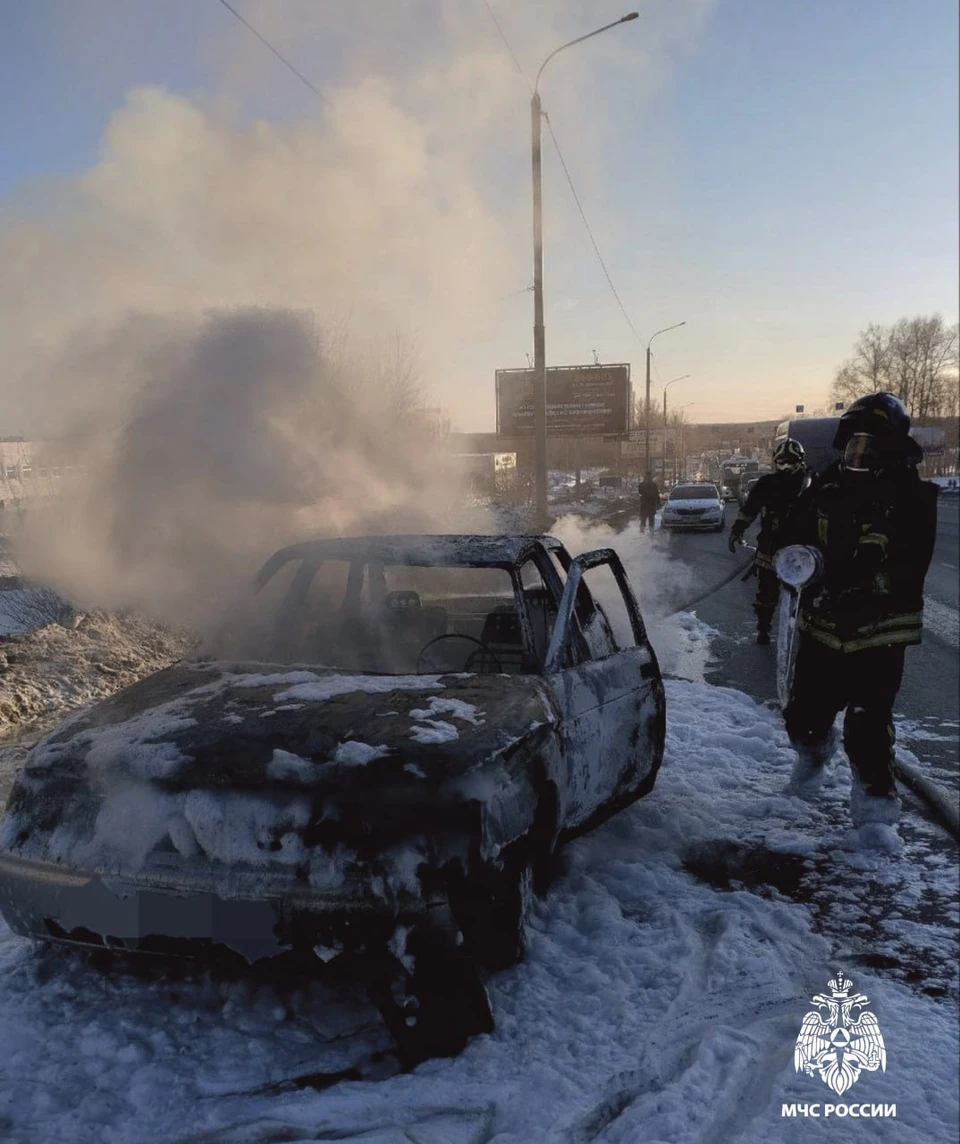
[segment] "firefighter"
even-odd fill
[[[779,594],[779,585],[774,566],[775,553],[784,544],[783,533],[787,516],[803,489],[810,483],[811,477],[806,467],[803,446],[793,438],[778,442],[773,452],[774,472],[760,477],[750,492],[731,529],[727,545],[732,554],[743,541],[744,533],[757,516],[761,516],[755,563],[757,587],[753,606],[757,617],[756,643],[764,645],[770,644],[770,629]]]
[[[893,773],[895,733],[891,711],[902,680],[906,647],[921,642],[924,579],[935,547],[937,485],[921,480],[915,468],[923,453],[908,435],[911,421],[902,402],[894,394],[879,392],[855,400],[841,416],[834,443],[842,455],[800,499],[790,521],[790,542],[815,546],[823,553],[823,578],[804,592],[798,620],[799,642],[793,682],[784,714],[786,730],[798,757],[788,790],[807,797],[817,790],[835,746],[834,718],[844,710],[843,744],[852,768],[851,817],[862,846],[898,851],[900,844],[896,829],[900,808]]]

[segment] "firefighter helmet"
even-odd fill
[[[877,392],[856,399],[841,415],[834,442],[835,447],[842,452],[850,437],[857,433],[875,435],[890,440],[897,439],[906,440],[910,429],[911,421],[903,402],[891,392]]]
[[[775,444],[773,452],[773,462],[775,467],[782,470],[795,471],[802,467],[805,461],[805,452],[801,443],[794,438],[788,438]]]
[[[834,442],[835,447],[842,453],[842,464],[845,469],[852,472],[877,472],[889,466],[907,462],[915,465],[922,457],[922,452],[909,436],[911,420],[902,401],[891,392],[878,392],[856,399],[841,416]]]

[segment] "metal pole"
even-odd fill
[[[665,387],[663,393],[663,438],[661,455],[662,459],[662,482],[665,483],[666,475],[666,448],[667,426],[667,400],[666,391],[667,387]]]
[[[534,335],[534,423],[535,449],[535,498],[538,527],[546,528],[548,517],[547,490],[547,425],[545,343],[543,293],[542,179],[541,156],[541,100],[536,90],[531,101],[534,264],[534,294],[535,312]]]
[[[646,436],[645,463],[646,471],[649,471],[650,463],[650,397],[651,345],[653,340],[661,334],[685,326],[686,320],[673,325],[657,330],[646,343]]]
[[[650,394],[651,374],[651,355],[650,344],[648,343],[646,349],[646,385],[645,408],[645,459],[644,474],[650,471],[650,438],[651,426],[650,422],[651,412]]]
[[[638,19],[638,12],[631,12],[619,19],[561,45],[547,56],[541,65],[535,80],[531,107],[534,235],[534,290],[535,312],[534,339],[534,412],[536,509],[540,526],[546,528],[548,520],[547,485],[547,413],[545,343],[543,316],[541,131],[541,101],[539,95],[539,81],[546,66],[558,53],[616,26]]]

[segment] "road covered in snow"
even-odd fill
[[[666,673],[668,709],[666,756],[653,793],[565,851],[560,877],[531,915],[528,958],[487,981],[497,1029],[472,1041],[458,1058],[430,1061],[403,1075],[376,1011],[350,986],[316,980],[273,983],[208,971],[146,967],[135,961],[103,964],[97,955],[36,947],[0,928],[0,1139],[17,1143],[196,1144],[352,1140],[373,1144],[589,1144],[702,1144],[828,1141],[933,1142],[958,1137],[958,880],[955,848],[945,849],[941,829],[920,816],[904,821],[902,855],[864,853],[852,848],[846,817],[850,772],[841,760],[814,805],[781,794],[793,762],[778,712],[738,690],[702,682],[714,632],[692,613],[657,618],[658,556],[622,542]],[[795,1071],[794,1049],[804,1018],[841,969],[867,997],[885,1043],[885,1067],[864,1071],[841,1096],[817,1076]],[[110,665],[110,647],[135,657],[132,632],[97,618],[97,629],[35,633],[39,656],[53,639],[62,661]],[[92,698],[106,682],[83,692],[75,664],[68,704]],[[175,646],[156,643],[151,655],[173,654]]]

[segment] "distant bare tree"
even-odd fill
[[[383,395],[388,416],[392,424],[409,423],[423,410],[424,402],[418,349],[414,342],[405,340],[397,333],[391,346],[383,350],[378,361],[379,387]]]
[[[927,317],[904,318],[888,328],[872,324],[862,331],[852,356],[838,370],[831,389],[835,399],[847,403],[864,394],[881,390],[892,392],[901,398],[914,420],[955,416],[958,410],[958,345],[960,341],[960,326],[947,326],[940,314]]]

